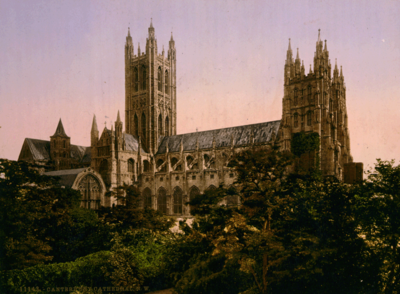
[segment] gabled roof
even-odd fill
[[[68,137],[65,132],[61,119],[62,118],[60,118],[57,128],[53,136],[51,137],[53,137],[57,136]]]
[[[139,144],[137,138],[130,134],[124,133],[125,145],[125,150],[130,151],[138,151]],[[146,152],[141,147],[141,152],[144,153]]]
[[[25,144],[28,146],[28,147],[32,157],[32,160],[38,161],[49,160],[51,159],[50,154],[50,141],[42,140],[37,139],[25,138],[25,143],[22,147],[23,149]],[[91,148],[89,147],[75,145],[71,145],[71,155],[70,153],[71,158],[83,163],[90,162],[91,160]],[[24,160],[24,158],[20,158],[19,160]]]
[[[249,144],[252,136],[255,144],[270,143],[273,131],[277,136],[280,125],[280,120],[274,121],[256,124],[240,126],[228,128],[206,131],[170,136],[161,138],[161,142],[159,146],[157,154],[161,154],[166,153],[166,147],[168,143],[169,152],[179,152],[181,141],[183,144],[183,151],[194,150],[197,148],[197,141],[199,145],[199,149],[207,149],[213,147],[213,140],[215,140],[216,148],[221,147],[226,147],[231,146],[231,140],[233,139],[234,146],[237,146]]]
[[[36,139],[26,138],[25,141],[31,153],[33,161],[34,160],[50,160],[50,141]]]
[[[55,176],[60,177],[59,184],[62,186],[72,187],[73,184],[78,174],[85,170],[85,168],[81,168],[77,169],[73,169],[54,171],[44,173],[44,175],[51,176]]]

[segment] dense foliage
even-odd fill
[[[314,151],[318,151],[320,144],[320,139],[319,134],[314,132],[312,133],[299,132],[293,134],[291,145],[293,154],[298,157],[307,152]]]
[[[190,201],[191,212],[196,216],[191,225],[181,220],[181,233],[175,234],[169,230],[175,221],[152,209],[139,209],[140,195],[138,189],[132,186],[120,187],[115,193],[123,204],[112,208],[103,208],[96,212],[79,208],[80,195],[76,191],[58,188],[54,179],[39,175],[33,167],[23,163],[0,160],[0,186],[1,288],[1,293],[18,293],[21,287],[38,287],[44,291],[48,288],[77,286],[98,287],[130,287],[139,293],[148,285],[150,291],[174,286],[176,293],[263,293],[398,293],[400,289],[400,217],[400,168],[392,161],[378,161],[374,171],[368,172],[368,179],[355,185],[348,185],[331,178],[323,178],[318,172],[306,173],[289,173],[294,159],[292,154],[280,152],[273,146],[269,151],[254,149],[237,154],[231,165],[237,176],[235,183],[228,188],[223,186],[210,190]],[[237,198],[239,205],[225,205],[228,199]]]

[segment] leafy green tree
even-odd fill
[[[167,231],[174,225],[175,221],[173,218],[168,218],[158,211],[152,209],[146,208],[145,209],[141,208],[141,196],[140,191],[136,186],[130,185],[126,185],[118,187],[117,191],[112,192],[110,195],[116,195],[120,204],[114,207],[102,207],[99,211],[99,217],[105,223],[111,224],[115,226],[114,230],[121,232],[124,230],[132,230],[145,228],[157,231]]]
[[[48,232],[49,228],[69,220],[68,211],[79,205],[80,197],[79,192],[68,188],[64,189],[57,186],[57,179],[48,176],[40,175],[36,167],[25,162],[17,162],[4,159],[0,159],[0,249],[2,269],[21,268],[51,261],[53,257],[51,253],[50,241],[54,238]]]
[[[378,159],[374,171],[370,172],[367,180],[361,188],[359,203],[359,214],[362,218],[361,234],[363,234],[372,252],[376,254],[381,262],[379,270],[381,282],[381,289],[382,293],[398,293],[400,290],[400,222],[399,214],[400,210],[400,165],[395,165],[394,160],[389,161],[385,161]]]

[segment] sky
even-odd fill
[[[267,1],[261,0],[233,1],[193,1],[185,0],[151,1],[73,0],[43,1],[0,0],[0,158],[17,159],[25,137],[49,140],[54,133],[60,117],[72,144],[89,146],[92,119],[95,113],[100,130],[115,121],[119,109],[124,123],[125,90],[124,51],[125,40],[129,26],[136,54],[139,42],[143,52],[151,18],[155,29],[159,53],[164,45],[166,52],[172,31],[177,52],[177,134],[277,120],[281,118],[282,108],[284,65],[289,37],[293,48],[298,48],[307,71],[313,60],[319,28],[322,40],[326,39],[332,66],[337,58],[338,66],[342,65],[347,89],[346,96],[351,148],[354,161],[364,163],[364,168],[373,167],[377,158],[399,160],[400,118],[400,1],[357,1]]]

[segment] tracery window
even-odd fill
[[[177,187],[174,190],[173,196],[174,210],[174,214],[182,214],[182,209],[183,197],[183,193],[181,188]]]
[[[164,214],[167,214],[167,198],[166,191],[164,188],[160,188],[158,192],[157,203],[157,210]]]
[[[142,142],[145,142],[146,138],[146,117],[144,113],[142,113],[141,120],[142,136]]]
[[[312,88],[310,84],[308,87],[308,97],[309,103],[312,103]]]
[[[194,186],[190,189],[189,196],[189,201],[191,201],[199,195],[200,195],[200,191],[198,187]],[[193,206],[190,206],[190,211],[192,210]]]
[[[161,67],[159,67],[158,70],[158,91],[162,91],[162,74]]]
[[[139,81],[138,70],[136,66],[134,69],[134,88],[136,92],[138,91],[139,83]]]
[[[108,161],[105,159],[103,159],[100,164],[99,172],[101,175],[104,182],[108,182],[108,177],[107,179],[108,171]]]
[[[128,172],[132,172],[133,174],[134,170],[134,161],[132,158],[128,160]]]
[[[295,113],[294,116],[294,127],[298,127],[298,113]]]
[[[147,74],[146,72],[146,68],[143,64],[142,69],[142,90],[146,90],[146,77],[147,79],[146,74]]]
[[[311,111],[308,111],[307,114],[307,126],[311,126],[311,119],[312,121],[311,117],[312,119]]]
[[[294,105],[297,105],[298,103],[298,91],[297,87],[294,91]]]
[[[144,189],[142,194],[144,206],[144,208],[152,208],[152,203],[151,190],[149,188],[145,188],[147,189]]]
[[[92,209],[100,209],[101,188],[99,183],[97,179],[91,175],[86,175],[80,182],[78,186],[78,190],[81,192],[82,196],[81,206],[85,208]]]
[[[134,123],[133,130],[134,128],[133,132],[136,137],[138,137],[138,118],[136,114],[134,116]]]
[[[165,136],[169,136],[169,117],[167,116],[165,120]]]
[[[159,114],[158,119],[158,132],[159,130],[158,134],[159,136],[163,136],[163,129],[162,122],[162,118],[161,114]]]
[[[165,83],[164,81],[165,89],[165,93],[168,94],[169,94],[169,78],[168,71],[165,71]]]
[[[148,160],[144,160],[143,163],[143,171],[145,172],[149,172],[150,170],[150,164]]]

